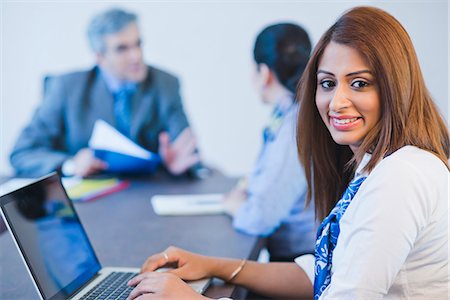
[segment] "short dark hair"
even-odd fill
[[[97,53],[102,53],[105,51],[104,36],[108,34],[112,34],[120,31],[125,28],[129,24],[137,21],[137,16],[134,14],[117,8],[113,8],[106,11],[95,16],[91,21],[88,27],[87,33],[90,44],[92,49]]]
[[[291,91],[295,92],[297,84],[307,64],[311,50],[311,41],[306,31],[300,26],[290,23],[279,23],[267,27],[261,32],[257,36],[254,47],[254,59],[257,64],[265,64],[274,72],[281,84]]]

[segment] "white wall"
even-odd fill
[[[408,31],[415,45],[428,87],[448,121],[448,1],[272,1],[241,1],[221,2],[191,1],[164,2],[160,1],[108,2],[68,2],[10,1],[2,0],[1,5],[1,91],[0,120],[0,173],[5,174],[12,172],[8,162],[8,156],[18,134],[31,117],[33,111],[41,100],[41,87],[43,74],[55,74],[91,66],[94,61],[85,37],[87,23],[94,14],[112,6],[118,6],[138,13],[144,42],[144,54],[149,63],[157,65],[178,75],[182,82],[182,93],[189,118],[198,136],[201,149],[205,160],[232,175],[242,174],[250,170],[261,144],[261,132],[270,110],[261,104],[251,85],[252,63],[252,47],[256,34],[268,24],[283,21],[297,22],[307,28],[314,43],[345,9],[358,5],[374,5],[386,10],[398,18]]]

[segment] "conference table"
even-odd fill
[[[75,204],[76,209],[100,261],[103,266],[140,267],[149,255],[162,251],[172,245],[201,254],[234,258],[256,260],[260,251],[264,246],[264,240],[237,232],[232,228],[230,216],[222,215],[183,216],[159,216],[154,213],[150,199],[155,194],[191,194],[220,193],[228,191],[236,182],[236,178],[229,178],[215,171],[211,176],[205,179],[174,178],[166,174],[161,174],[148,178],[132,178],[129,188],[93,201]],[[0,236],[0,299],[40,299],[9,233],[5,230]],[[229,297],[236,299],[245,298],[246,290],[242,288],[214,279],[204,295],[214,298]]]

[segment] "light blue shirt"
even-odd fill
[[[115,126],[120,132],[126,136],[130,137],[130,132],[132,113],[132,98],[137,88],[137,83],[126,81],[120,80],[114,76],[109,72],[105,69],[99,67],[99,71],[106,84],[106,85],[109,90],[113,95],[114,99],[114,113],[116,120]]]
[[[138,84],[133,82],[119,80],[113,75],[105,69],[99,67],[99,71],[101,75],[101,76],[105,82],[108,89],[113,95],[116,95],[119,91],[123,89],[134,90],[137,88]]]
[[[314,209],[312,204],[305,210],[305,199],[307,191],[307,184],[303,169],[299,162],[296,143],[296,128],[298,107],[298,103],[292,103],[292,98],[280,102],[275,108],[271,124],[265,132],[265,141],[254,169],[249,179],[248,192],[248,198],[237,212],[233,220],[233,226],[238,230],[253,235],[268,236],[268,251],[275,256],[293,256],[297,254],[309,252],[313,254],[317,228],[314,218]]]

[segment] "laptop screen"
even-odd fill
[[[63,188],[58,175],[54,174],[23,188],[1,197],[0,202],[3,213],[38,288],[44,299],[65,299],[83,285],[97,273],[101,267],[73,206]]]

